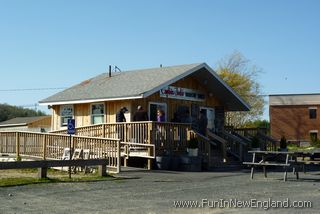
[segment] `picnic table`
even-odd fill
[[[289,168],[293,168],[293,172],[296,176],[296,179],[299,179],[299,169],[302,168],[304,173],[305,171],[306,165],[313,164],[320,164],[320,150],[311,150],[307,151],[292,151],[288,152],[282,151],[247,151],[253,155],[252,162],[243,162],[243,164],[251,166],[251,180],[253,178],[255,167],[262,166],[264,174],[264,177],[268,177],[267,176],[266,166],[283,167],[284,169],[284,173],[283,180],[286,181],[287,179],[287,173]]]
[[[320,151],[319,149],[315,149],[313,150],[295,151],[294,152],[295,159],[289,161],[294,165],[295,165],[294,169],[295,169],[302,166],[303,172],[306,173],[306,166],[309,165],[313,164],[314,165],[320,164]]]
[[[254,171],[255,167],[259,166],[263,166],[264,177],[267,177],[267,173],[266,168],[268,166],[282,167],[285,169],[284,174],[283,180],[286,181],[287,179],[287,173],[289,166],[290,168],[289,158],[294,159],[291,157],[294,157],[294,152],[289,152],[269,151],[248,151],[248,153],[252,153],[253,157],[251,162],[243,162],[243,164],[252,166],[251,167],[251,179],[253,179]]]

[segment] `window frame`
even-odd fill
[[[74,105],[70,104],[64,104],[66,105],[61,105],[60,108],[60,127],[66,127],[67,125],[67,123],[63,123],[64,119],[64,118],[73,119],[74,119]],[[70,115],[62,115],[62,112],[63,108],[68,107],[66,106],[71,107],[72,111],[72,114]]]
[[[309,119],[317,119],[317,107],[310,107],[308,108],[309,112]],[[313,112],[315,113],[312,113]]]
[[[94,119],[92,119],[96,116],[103,116],[102,124],[103,122],[104,124],[106,121],[106,107],[105,103],[101,102],[97,103],[91,103],[90,106],[90,110],[89,108],[90,114],[90,124],[93,125],[97,124],[101,124],[101,123],[94,123]],[[93,114],[93,109],[91,108],[95,105],[103,105],[103,114]]]
[[[317,140],[319,136],[318,135],[318,130],[310,130],[309,132],[309,136],[311,141],[316,140]],[[316,138],[313,138],[312,135],[315,135]]]

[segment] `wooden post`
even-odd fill
[[[240,161],[243,162],[243,144],[239,143],[241,144],[238,146],[240,146],[239,151],[240,155],[239,153]]]
[[[251,170],[251,179],[253,179],[254,171],[254,165],[252,165]],[[253,153],[253,158],[252,163],[255,163],[255,153]]]
[[[16,132],[16,155],[17,161],[19,159],[20,155],[20,147],[19,136],[19,132]]]
[[[287,181],[287,171],[288,167],[286,166],[285,165],[284,179],[284,181]],[[287,154],[286,157],[286,164],[288,164],[289,156],[289,154]]]
[[[211,165],[211,144],[207,142],[209,148],[208,151],[208,169],[210,169]]]
[[[264,177],[267,178],[266,166],[264,165],[263,167]],[[265,161],[265,156],[263,153],[262,160],[263,158],[263,164]]]
[[[99,164],[98,169],[99,176],[107,176],[106,170],[106,166],[104,165],[100,165]]]
[[[121,157],[120,144],[120,140],[118,140],[117,143],[117,173],[120,173],[121,169]]]
[[[223,158],[223,162],[227,162],[227,155],[226,146],[226,142],[222,142],[222,148]]]
[[[43,134],[43,143],[42,141],[43,147],[43,160],[46,160],[46,144],[47,146],[46,141],[46,134]]]
[[[148,124],[148,137],[147,144],[152,144],[152,141],[154,137],[153,134],[153,123],[154,122]],[[147,162],[147,169],[150,170],[152,169],[152,159],[148,159]],[[148,148],[148,155],[151,156],[151,148]]]
[[[125,145],[124,148],[124,154],[125,152],[124,161],[124,167],[127,167],[128,166],[129,152],[129,145]]]
[[[47,167],[40,167],[42,168],[38,168],[38,178],[47,178]]]
[[[105,134],[105,124],[102,124],[102,136],[104,139],[106,135]]]

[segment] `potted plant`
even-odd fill
[[[188,146],[187,151],[189,156],[194,156],[192,157],[198,156],[198,142],[197,138],[191,138],[188,142]]]
[[[251,142],[251,149],[254,151],[259,151],[260,149],[260,144],[259,139],[256,135],[252,137]]]
[[[280,140],[280,151],[288,151],[287,146],[287,141],[285,137],[283,135]]]

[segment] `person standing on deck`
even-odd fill
[[[126,119],[124,113],[128,111],[129,110],[125,107],[123,107],[119,110],[120,111],[116,113],[116,120],[117,124],[119,122],[126,122]],[[124,141],[124,126],[122,125],[117,126],[119,125],[116,126],[116,131],[118,135],[117,137],[122,141]]]
[[[157,113],[157,122],[165,122],[165,114],[163,110],[158,110]]]
[[[128,111],[129,110],[125,107],[123,107],[117,112],[116,117],[116,122],[126,122],[126,119],[124,113]]]
[[[139,105],[137,108],[137,112],[135,113],[133,117],[133,121],[148,121],[148,116],[147,112],[143,109],[143,107]]]

